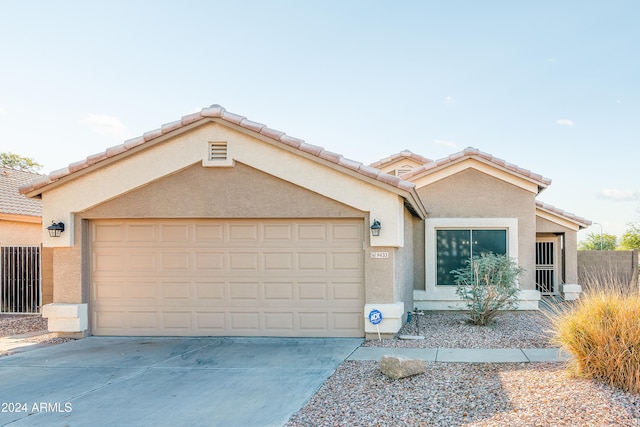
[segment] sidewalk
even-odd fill
[[[47,344],[41,344],[37,342],[31,342],[27,339],[42,335],[49,334],[49,331],[38,331],[14,336],[0,338],[0,355],[6,353],[15,354],[15,353],[33,349],[45,346]]]
[[[414,359],[422,359],[429,362],[489,363],[517,363],[540,362],[555,362],[566,361],[570,359],[570,355],[557,348],[534,348],[512,349],[463,349],[441,348],[394,348],[372,347],[358,347],[346,360],[378,360],[383,356],[395,356]]]

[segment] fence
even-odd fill
[[[0,313],[39,313],[41,304],[41,260],[40,247],[5,246],[0,248]]]
[[[616,285],[632,287],[638,286],[638,271],[639,267],[637,250],[627,251],[603,251],[593,250],[591,251],[578,251],[578,277],[580,284],[584,286],[594,282],[616,284]]]

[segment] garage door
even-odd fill
[[[360,337],[364,335],[363,220],[337,220],[97,220],[91,222],[91,296],[92,330],[95,335],[181,336],[189,335],[216,336],[313,336]]]

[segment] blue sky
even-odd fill
[[[405,149],[436,160],[471,146],[554,180],[538,199],[601,224],[604,232],[621,235],[629,222],[640,221],[640,30],[640,3],[633,1],[320,1],[102,1],[23,2],[0,0],[0,149],[37,159],[48,173],[207,106],[221,103],[226,109],[367,164]],[[599,233],[599,225],[587,230]]]

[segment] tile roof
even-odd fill
[[[0,213],[5,214],[30,216],[39,217],[42,215],[41,200],[30,199],[19,193],[18,188],[21,186],[26,185],[43,176],[40,174],[19,170],[4,166],[0,166]]]
[[[204,108],[199,112],[184,116],[180,120],[163,125],[159,128],[145,133],[139,137],[125,141],[123,144],[109,148],[105,151],[88,157],[84,160],[71,164],[67,167],[54,172],[20,188],[22,194],[39,190],[63,178],[125,152],[197,122],[211,120],[223,121],[243,128],[279,142],[293,148],[354,171],[364,176],[406,191],[411,191],[415,188],[414,184],[384,173],[377,169],[352,160],[346,159],[342,155],[330,152],[321,147],[309,144],[300,139],[287,135],[283,132],[270,128],[263,124],[252,121],[243,116],[229,112],[220,105],[214,104],[208,108]]]
[[[369,166],[376,168],[385,167],[383,166],[400,159],[411,159],[420,163],[425,164],[433,161],[432,160],[422,156],[414,153],[407,149],[406,149],[398,153],[390,156],[373,163]]]
[[[536,207],[546,211],[554,214],[568,220],[576,223],[582,227],[588,227],[592,225],[592,221],[586,219],[560,209],[548,204],[544,203],[540,201],[536,200]]]
[[[447,157],[435,161],[431,161],[403,175],[403,179],[408,180],[415,176],[452,164],[461,159],[468,158],[476,158],[492,164],[501,168],[530,179],[538,183],[540,187],[545,188],[552,183],[551,179],[546,178],[541,175],[534,173],[529,170],[518,167],[517,165],[511,164],[502,159],[496,157],[472,147],[468,147],[462,151],[453,154]]]

